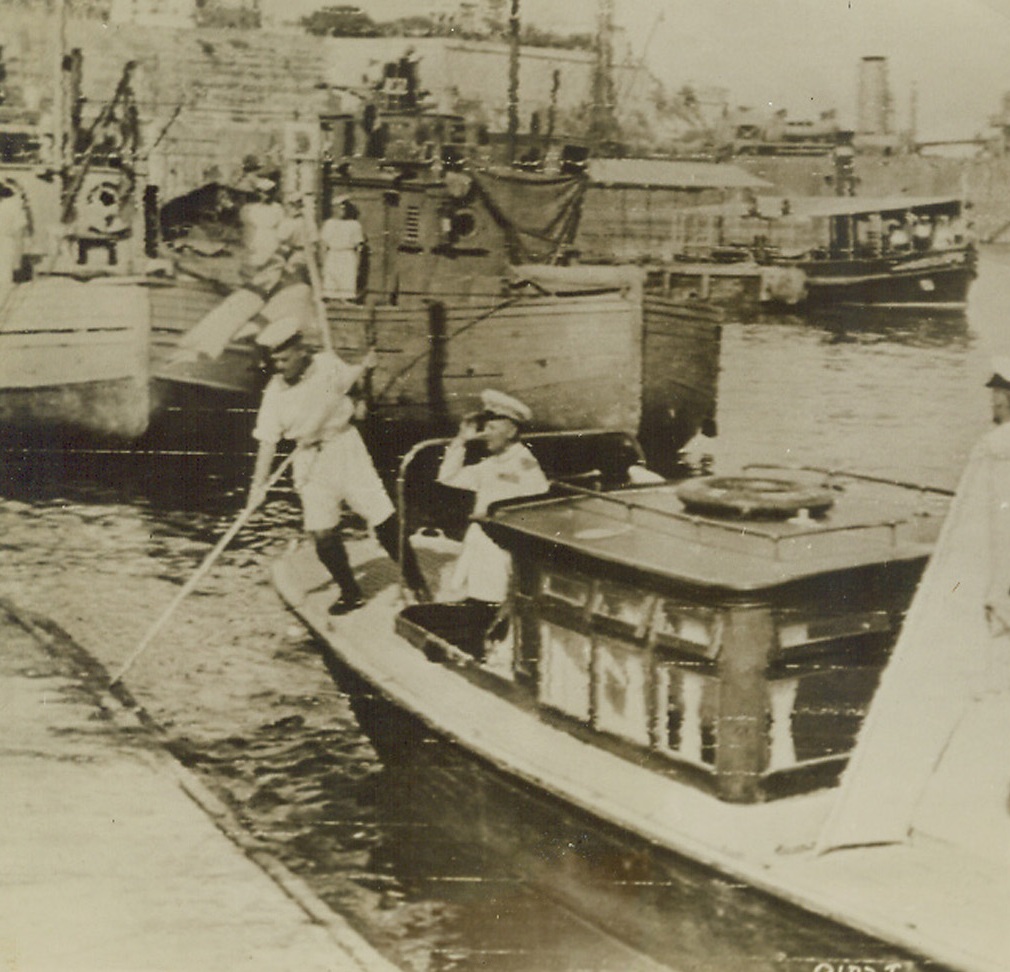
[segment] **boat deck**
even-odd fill
[[[919,836],[903,845],[836,851],[817,857],[812,848],[833,800],[831,790],[758,805],[733,805],[654,773],[545,724],[535,715],[475,686],[453,668],[432,662],[393,633],[393,620],[402,603],[385,564],[372,561],[364,543],[363,587],[373,597],[361,611],[335,621],[325,611],[335,595],[313,553],[302,546],[288,553],[275,567],[275,582],[282,596],[336,656],[397,705],[491,764],[607,822],[807,910],[944,965],[969,972],[1003,972],[1010,964],[1010,858],[1010,817],[1005,814],[982,837],[985,855],[950,840],[949,835]],[[942,812],[958,834],[963,801],[974,798],[969,787],[948,790],[951,804]],[[1006,699],[996,700],[993,719],[1010,709]]]

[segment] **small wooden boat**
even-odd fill
[[[940,764],[908,827],[881,845],[834,839],[847,788],[833,789],[852,749],[865,711],[873,712],[875,687],[946,512],[947,498],[901,484],[834,472],[761,469],[684,486],[662,483],[598,492],[574,472],[569,451],[562,462],[531,441],[544,466],[560,476],[554,497],[504,505],[481,520],[489,535],[512,552],[515,572],[508,633],[475,631],[463,602],[404,605],[382,562],[364,558],[362,583],[375,594],[362,610],[334,620],[325,572],[306,547],[288,552],[275,566],[275,585],[291,607],[317,635],[330,665],[363,700],[364,725],[381,753],[408,752],[422,734],[403,735],[403,715],[520,790],[634,842],[650,862],[687,858],[801,911],[884,943],[873,955],[916,957],[964,972],[998,972],[1010,961],[1005,918],[1010,901],[1005,776],[992,778],[993,760]],[[428,570],[454,548],[464,508],[430,492],[439,444],[415,448],[400,471],[400,497],[407,531]],[[964,834],[949,825],[957,806],[986,792],[1003,810],[983,834]],[[989,701],[951,745],[958,754],[984,740],[984,726],[1005,725],[1010,715],[1005,695]],[[637,456],[625,442],[621,459],[587,474],[613,482]],[[862,789],[858,812],[873,817],[872,793]],[[429,497],[419,512],[409,507],[417,497]],[[609,452],[597,439],[592,454]]]

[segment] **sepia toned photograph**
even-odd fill
[[[1010,7],[1006,0],[256,0],[0,0],[0,971],[14,972],[1007,972],[1010,961]]]

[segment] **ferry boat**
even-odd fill
[[[899,735],[913,752],[916,736],[954,739],[920,778],[901,772],[902,754],[886,743],[909,815],[895,832],[879,836],[864,818],[889,814],[865,787],[866,749],[880,749],[879,734],[859,735],[865,712],[872,723],[880,672],[885,672],[884,708],[903,687],[887,679],[890,651],[912,597],[945,519],[949,494],[837,471],[749,468],[735,476],[606,488],[638,477],[640,455],[626,438],[616,450],[590,435],[574,438],[591,456],[618,455],[623,459],[575,471],[570,446],[552,454],[548,442],[528,441],[553,477],[552,495],[494,507],[480,522],[497,543],[511,551],[515,570],[506,631],[475,632],[466,604],[457,600],[405,605],[373,556],[361,563],[362,584],[374,595],[362,610],[334,619],[326,611],[335,594],[309,547],[291,549],[274,567],[275,586],[316,636],[332,669],[358,698],[363,727],[382,754],[406,760],[429,733],[539,803],[628,840],[653,870],[665,860],[688,860],[837,929],[869,936],[888,954],[970,972],[997,972],[1010,961],[1005,919],[1010,899],[1005,769],[984,731],[1010,718],[1005,693],[975,707],[955,682],[937,731],[906,727]],[[399,493],[405,533],[434,578],[455,549],[466,507],[430,485],[442,444],[429,442],[412,450],[401,467]],[[947,719],[952,704],[970,710],[960,732]],[[559,872],[581,853],[575,840],[556,863]],[[932,603],[949,606],[935,584],[926,583]],[[851,780],[845,767],[855,745],[857,766]],[[919,752],[908,761],[919,770],[928,763]],[[989,743],[988,757],[970,751]]]
[[[762,196],[729,204],[684,210],[675,217],[674,235],[683,263],[670,267],[671,273],[703,278],[721,273],[747,281],[751,297],[762,304],[795,307],[869,307],[961,311],[966,307],[970,285],[976,275],[977,252],[969,231],[963,200],[956,197],[794,197]]]

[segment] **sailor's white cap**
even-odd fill
[[[532,416],[532,410],[522,402],[506,393],[491,389],[481,392],[482,403],[486,412],[492,417],[507,418],[519,424],[531,421]]]
[[[1010,356],[995,356],[992,360],[992,374],[985,387],[1010,389]]]
[[[277,351],[301,336],[301,328],[299,319],[294,316],[285,316],[271,322],[265,326],[255,338],[257,344],[270,351]]]

